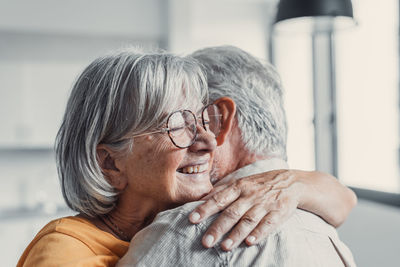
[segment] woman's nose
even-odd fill
[[[195,142],[189,148],[190,151],[194,152],[203,151],[210,152],[214,151],[217,145],[216,139],[214,134],[210,131],[206,131],[201,125],[197,125],[197,136]]]

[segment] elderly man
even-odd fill
[[[275,178],[267,182],[256,174],[268,171],[288,169],[286,161],[286,120],[283,105],[281,85],[278,75],[271,66],[263,64],[247,53],[235,47],[217,47],[204,49],[196,52],[192,55],[203,64],[207,73],[210,97],[219,108],[222,115],[221,130],[216,140],[220,146],[216,151],[214,163],[215,167],[213,176],[216,186],[213,193],[208,196],[208,201],[199,206],[199,202],[192,202],[178,208],[160,213],[152,224],[137,234],[132,240],[127,255],[121,260],[120,264],[140,266],[303,266],[355,266],[351,253],[345,245],[340,241],[334,228],[315,215],[298,209],[294,213],[284,224],[278,226],[276,214],[285,209],[281,205],[298,206],[292,201],[287,201],[289,194],[291,199],[303,189],[292,176],[285,173],[285,179]],[[250,206],[250,201],[240,201],[240,199],[256,199],[259,194],[266,194],[274,203],[260,203]],[[229,231],[234,224],[238,225],[222,240],[222,236]],[[218,217],[212,214],[225,209],[222,215]],[[241,180],[236,179],[250,175],[254,176]],[[280,214],[281,217],[288,217],[293,214]],[[252,247],[242,244],[243,239]],[[307,211],[319,209],[307,207]],[[190,213],[190,218],[191,224],[187,218]],[[204,249],[201,244],[208,248]]]

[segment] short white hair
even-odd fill
[[[162,52],[144,52],[134,48],[128,48],[94,60],[82,73],[74,84],[56,140],[55,145],[58,171],[63,195],[68,206],[72,209],[92,217],[110,212],[115,207],[118,196],[118,192],[112,187],[104,176],[97,160],[96,148],[98,144],[104,144],[121,153],[129,153],[134,147],[133,139],[125,136],[144,133],[161,127],[166,121],[169,114],[175,110],[189,108],[190,104],[204,102],[207,98],[207,85],[205,76],[196,60],[189,57],[182,57]]]
[[[283,93],[280,78],[274,67],[266,62],[262,62],[243,50],[232,46],[209,47],[196,51],[191,55],[203,65],[207,76],[210,101],[214,101],[222,97],[230,97],[235,101],[237,108],[237,115],[238,125],[241,131],[242,139],[243,143],[250,153],[263,156],[272,156],[286,159],[287,122],[283,102]]]

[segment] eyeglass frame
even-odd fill
[[[182,149],[187,148],[194,144],[196,140],[198,134],[197,127],[197,121],[199,118],[190,110],[184,109],[182,110],[178,110],[171,113],[168,117],[166,124],[168,125],[170,119],[172,115],[178,112],[182,112],[186,111],[190,113],[191,113],[194,118],[195,124],[195,134],[192,139],[192,140],[189,145],[185,146],[181,146],[177,145],[173,139],[173,138],[170,133],[171,129],[167,127],[154,131],[140,134],[131,136],[131,138],[144,136],[157,133],[165,133],[167,132],[170,139],[173,144],[177,147]],[[203,107],[201,111],[201,120],[202,126],[205,131],[207,131],[205,118],[204,117],[204,112],[209,106],[214,105],[214,102]],[[218,115],[211,115],[213,116],[217,116],[222,117],[222,113]],[[217,137],[216,135],[215,138]]]

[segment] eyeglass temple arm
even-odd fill
[[[152,134],[157,133],[164,133],[168,131],[170,129],[168,128],[163,128],[161,129],[156,131],[144,133],[131,136],[132,137],[139,137]]]

